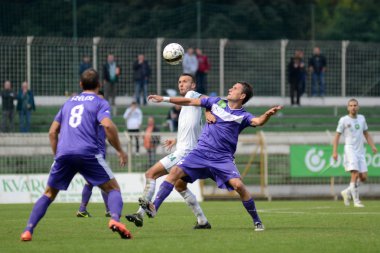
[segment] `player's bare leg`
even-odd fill
[[[24,231],[21,235],[21,240],[24,241],[31,241],[33,232],[38,223],[45,214],[49,206],[54,200],[59,192],[60,191],[49,186],[47,186],[43,195],[38,199],[33,208],[28,221],[26,227]]]
[[[264,227],[260,219],[255,206],[255,203],[251,195],[244,184],[241,180],[240,178],[233,178],[229,180],[229,183],[240,196],[240,197],[242,201],[243,205],[252,218],[254,223],[255,229],[255,231],[263,231]]]
[[[131,233],[126,229],[125,225],[120,222],[120,218],[123,206],[122,197],[121,198],[120,188],[115,178],[114,178],[99,186],[102,190],[108,194],[108,205],[110,212],[111,216],[111,220],[109,221],[109,225],[108,225],[111,230],[115,232],[118,232],[122,239],[131,239],[132,237]]]
[[[197,229],[211,229],[211,226],[203,212],[202,208],[201,208],[199,203],[196,198],[196,197],[187,187],[187,182],[186,182],[181,179],[179,179],[175,184],[175,188],[180,194],[184,199],[187,204],[191,209],[197,219],[196,225],[192,228]]]

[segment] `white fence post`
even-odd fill
[[[228,41],[228,39],[220,39],[219,42],[219,96],[224,96],[224,86],[225,88],[224,81],[224,53],[225,47]]]
[[[162,70],[161,66],[162,58],[162,45],[164,41],[164,38],[157,38],[156,51],[156,59],[157,75],[156,80],[157,84],[157,94],[161,95],[162,93]]]
[[[97,69],[97,48],[99,43],[101,39],[100,37],[94,37],[93,40],[92,55],[93,63],[93,67],[96,71]]]
[[[346,54],[347,48],[349,44],[349,41],[342,41],[342,51],[341,74],[341,96],[344,97],[346,96]]]
[[[288,42],[288,40],[281,40],[281,97],[284,98],[285,96],[286,74],[286,49]]]
[[[29,89],[31,89],[32,88],[31,83],[31,45],[33,41],[34,37],[35,36],[27,36],[27,60],[26,58],[27,64],[27,81],[29,85]]]

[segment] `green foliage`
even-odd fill
[[[334,40],[380,41],[380,5],[374,0],[367,1],[359,0],[332,1],[326,0],[304,1],[291,0],[257,1],[250,0],[224,1],[210,0],[200,1],[201,33],[203,38],[256,39],[261,40],[286,38],[290,39],[309,40],[312,35],[312,23],[315,23],[315,39]],[[161,37],[176,38],[197,38],[197,1],[185,0],[171,0],[149,1],[138,0],[120,1],[103,1],[99,0],[91,1],[77,0],[78,37],[91,37],[95,36],[110,37],[149,38]],[[60,36],[71,37],[73,33],[73,0],[50,1],[46,0],[31,0],[27,1],[2,1],[0,8],[0,36]],[[315,19],[312,21],[312,9],[315,9]]]

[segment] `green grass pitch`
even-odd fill
[[[210,202],[201,204],[212,226],[212,230],[202,231],[196,231],[192,229],[195,219],[185,203],[164,203],[155,219],[145,219],[144,228],[137,228],[122,218],[135,237],[131,240],[122,240],[117,233],[112,233],[107,227],[108,219],[104,217],[104,208],[102,204],[90,204],[88,209],[94,217],[90,218],[76,218],[74,214],[79,204],[65,204],[53,203],[35,231],[32,242],[20,242],[19,237],[25,225],[32,207],[31,204],[0,205],[0,216],[2,221],[0,227],[0,252],[4,253],[19,252],[57,252],[89,252],[93,253],[102,252],[129,252],[133,253],[142,252],[184,252],[258,252],[262,253],[271,252],[291,253],[302,252],[345,252],[380,252],[380,201],[364,201],[366,207],[361,209],[350,207],[344,207],[342,201],[275,201],[271,202],[259,201],[256,204],[266,228],[264,232],[254,232],[251,220],[240,201]],[[130,213],[136,210],[137,204],[125,203],[123,213]]]

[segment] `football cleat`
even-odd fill
[[[144,210],[145,211],[149,218],[154,218],[156,215],[156,210],[154,204],[151,202],[142,198],[139,198],[139,204]]]
[[[76,216],[82,218],[87,218],[92,217],[88,211],[87,210],[82,212],[78,211],[77,210]]]
[[[20,239],[22,240],[20,241],[30,241],[32,240],[32,236],[31,232],[27,230],[28,231],[24,231],[21,235]]]
[[[349,206],[350,204],[350,194],[347,194],[349,193],[345,190],[343,190],[342,192],[341,190],[341,195],[343,199],[344,203],[345,206]]]
[[[111,215],[110,211],[105,211],[105,217],[111,217]]]
[[[118,232],[122,239],[132,239],[132,236],[129,230],[127,229],[126,229],[125,225],[112,219],[109,222],[108,227],[114,232]]]
[[[136,213],[134,214],[126,215],[125,217],[129,222],[133,222],[137,227],[142,227],[143,225],[143,217],[140,215]]]
[[[356,202],[355,204],[354,202],[354,207],[360,208],[364,208],[365,206],[360,202]]]
[[[256,222],[254,225],[255,229],[254,230],[259,232],[260,231],[264,231],[265,230],[264,225],[260,222]]]
[[[205,222],[207,223],[202,225],[197,222],[193,228],[194,229],[211,229],[211,225],[209,222]]]

